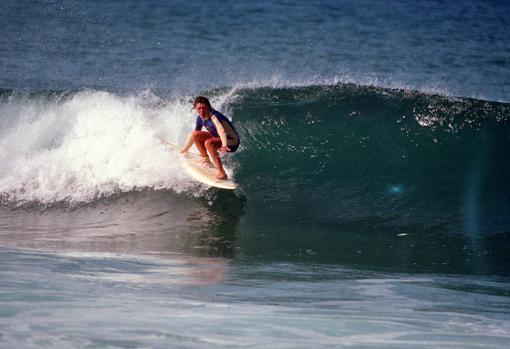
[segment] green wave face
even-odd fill
[[[239,166],[236,176],[252,209],[245,219],[245,228],[260,238],[251,253],[271,254],[269,245],[277,240],[281,249],[289,248],[288,254],[308,258],[307,253],[319,255],[326,260],[348,260],[354,263],[411,265],[416,251],[432,250],[426,258],[417,258],[422,266],[449,261],[448,254],[466,254],[465,260],[484,252],[478,246],[476,251],[466,252],[477,238],[492,239],[507,235],[510,219],[510,150],[509,105],[466,99],[454,99],[403,91],[347,86],[244,90],[231,106],[234,121],[242,137],[242,149],[235,158]],[[280,256],[285,255],[281,250],[273,254]]]

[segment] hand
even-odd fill
[[[186,155],[188,153],[188,149],[183,148],[183,149],[180,150],[180,153],[184,155]]]
[[[230,148],[229,150],[228,146],[222,146],[220,149],[220,154],[223,155],[228,152],[230,152]]]

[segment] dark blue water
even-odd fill
[[[244,346],[294,348],[325,347],[382,348],[506,348],[510,331],[510,145],[510,6],[504,1],[423,1],[408,3],[403,1],[209,2],[148,1],[144,2],[8,1],[0,3],[0,238],[0,347],[224,348]],[[193,126],[194,115],[189,102],[199,93],[210,97],[214,107],[231,117],[243,141],[237,153],[224,159],[229,173],[240,188],[235,193],[211,189],[192,181],[181,167],[178,154],[159,140],[183,144]]]
[[[213,1],[206,4],[186,1],[89,1],[6,1],[1,4],[0,18],[4,33],[0,38],[1,88],[68,89],[94,88],[137,91],[144,87],[177,90],[232,86],[237,84],[278,85],[344,82],[440,92],[444,94],[505,101],[510,100],[510,51],[508,3],[503,1],[416,1],[411,3],[402,1],[321,1],[263,2]]]

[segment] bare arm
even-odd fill
[[[220,137],[222,144],[222,148],[226,148],[228,146],[227,141],[227,136],[223,126],[222,125],[214,115],[212,118],[212,120],[216,127],[218,133]]]
[[[185,145],[181,150],[180,152],[183,154],[186,154],[189,150],[193,144],[194,142],[194,131],[192,131],[189,136],[187,141]]]

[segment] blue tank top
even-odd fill
[[[222,125],[224,129],[227,136],[227,142],[228,146],[238,145],[240,140],[237,132],[232,124],[227,117],[215,110],[213,110],[212,113]],[[204,127],[210,132],[213,137],[219,137],[218,130],[217,132],[216,126],[212,120],[212,117],[204,120],[199,116],[197,116],[195,130],[200,131]]]

